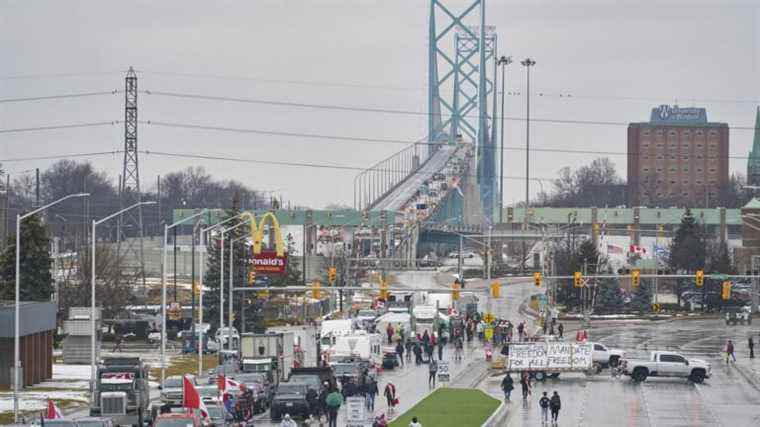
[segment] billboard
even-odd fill
[[[262,251],[253,255],[253,266],[256,273],[269,274],[284,274],[287,263],[287,253],[283,253],[282,255],[278,255],[277,251],[271,250],[262,250]]]

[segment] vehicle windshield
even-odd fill
[[[360,310],[358,313],[358,317],[373,317],[377,314],[372,310]]]
[[[193,427],[193,420],[190,418],[171,418],[169,419],[158,419],[154,426],[155,427]]]
[[[336,376],[350,376],[358,374],[358,366],[353,364],[337,364],[333,366],[333,370]]]
[[[183,386],[181,377],[170,377],[165,379],[163,387],[166,388],[180,388]]]
[[[266,382],[266,376],[263,374],[254,373],[252,374],[240,374],[236,375],[234,379],[245,384],[258,383],[262,384]]]
[[[305,386],[301,384],[280,384],[277,390],[277,394],[290,394],[305,395]]]
[[[320,385],[320,381],[321,381],[319,377],[315,375],[295,375],[290,378],[290,382],[297,384],[303,384],[309,387],[313,388],[318,389]]]

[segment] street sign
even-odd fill
[[[365,410],[365,399],[362,397],[352,397],[347,397],[346,402],[347,413],[346,422],[348,427],[364,427],[367,422],[367,416]]]
[[[438,376],[438,380],[442,382],[448,382],[450,381],[450,377],[449,366],[448,362],[442,362],[444,361],[440,362],[439,361],[437,375]]]

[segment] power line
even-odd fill
[[[242,103],[288,107],[308,108],[322,110],[378,113],[381,114],[408,115],[428,117],[433,113],[408,110],[375,107],[357,106],[348,106],[328,104],[295,102],[250,98],[222,96],[146,90],[144,94],[177,98]],[[531,122],[561,124],[616,126],[627,126],[632,122],[588,120],[580,120],[545,118],[531,118]],[[755,126],[729,126],[728,129],[739,130],[756,130]],[[504,120],[523,122],[527,119],[523,117],[504,116]],[[479,115],[464,115],[461,117],[479,118]],[[501,115],[490,116],[495,120],[501,119]]]
[[[119,121],[102,121],[100,122],[96,122],[54,125],[42,126],[23,128],[16,128],[0,129],[0,134],[5,133],[18,133],[27,132],[44,131],[62,129],[81,128],[114,125],[119,123]]]
[[[66,94],[52,95],[32,97],[10,98],[0,99],[0,103],[16,103],[33,101],[50,100],[58,99],[77,98],[97,96],[104,95],[114,95],[119,93],[119,90],[113,90],[111,91],[83,92],[79,93]]]
[[[0,76],[0,80],[30,80],[54,78],[61,78],[90,76],[99,75],[114,74],[118,73],[123,74],[127,70],[114,70],[112,71],[100,71],[82,72],[60,73],[36,74],[24,74]]]
[[[259,129],[245,128],[171,122],[149,120],[140,122],[141,124],[192,130],[202,130],[234,133],[255,134],[272,136],[293,137],[315,139],[319,139],[329,143],[364,143],[372,145],[390,144],[407,145],[415,144],[420,146],[441,145],[437,143],[420,142],[409,140],[388,138],[360,137],[311,133],[305,132],[289,132]],[[629,156],[629,152],[620,151],[604,151],[588,149],[565,149],[546,147],[531,148],[532,151],[552,153],[570,154],[624,156]],[[497,150],[524,152],[526,147],[517,145],[511,146],[507,145],[502,148],[498,147],[492,149]],[[747,160],[748,156],[728,156],[729,159]],[[721,158],[724,156],[715,156],[708,159]],[[639,153],[632,153],[631,156],[639,155]]]
[[[240,157],[233,157],[203,154],[178,153],[159,151],[140,150],[140,153],[150,156],[151,155],[174,158],[181,158],[199,160],[225,161],[250,164],[260,164],[278,166],[297,167],[334,170],[363,171],[371,170],[389,172],[410,172],[391,169],[377,168],[368,168],[360,166],[345,165],[339,164],[331,164],[312,162],[303,162],[281,161],[253,159],[248,159]],[[525,180],[525,176],[504,176],[504,180]],[[531,180],[539,180],[550,181],[556,178],[540,178],[531,178]],[[471,173],[469,177],[475,177]]]
[[[0,163],[22,162],[29,161],[50,160],[54,160],[72,158],[91,157],[109,155],[113,155],[118,154],[124,152],[120,150],[115,150],[113,151],[92,152],[88,153],[80,153],[62,154],[45,156],[27,157],[10,158],[6,159],[0,159]]]

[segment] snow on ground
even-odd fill
[[[47,399],[60,400],[71,400],[81,402],[85,404],[88,402],[88,392],[70,391],[53,391],[37,392],[26,390],[21,395],[19,402],[20,411],[33,411],[45,409],[47,406]],[[0,412],[13,411],[13,392],[2,392],[0,395]]]
[[[91,374],[91,369],[90,365],[79,365],[57,364],[53,364],[53,381],[61,381],[82,380],[89,381]]]

